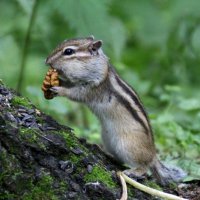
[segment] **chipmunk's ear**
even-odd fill
[[[93,51],[98,51],[98,50],[102,45],[102,40],[96,40],[98,41],[93,41],[90,45],[90,49]]]
[[[95,36],[91,35],[87,37],[87,39],[92,40],[94,40],[94,37]]]

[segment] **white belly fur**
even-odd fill
[[[89,106],[98,117],[100,120],[102,127],[102,137],[103,143],[107,151],[120,161],[129,165],[133,168],[137,167],[143,163],[147,162],[147,163],[151,161],[153,157],[154,152],[152,150],[152,142],[149,138],[149,136],[145,133],[143,128],[124,107],[117,102],[111,103],[106,106],[102,103],[103,104],[94,104]]]
[[[107,151],[113,155],[116,158],[122,162],[128,164],[133,167],[137,167],[138,165],[134,156],[134,143],[138,140],[138,136],[142,133],[139,133],[139,132],[141,128],[133,119],[128,117],[118,116],[120,120],[112,119],[108,119],[104,118],[102,121],[102,139],[105,147]]]

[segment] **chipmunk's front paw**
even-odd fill
[[[50,90],[50,91],[54,93],[55,96],[65,96],[65,88],[64,87],[54,86],[55,87],[51,87]]]

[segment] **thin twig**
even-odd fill
[[[16,90],[19,92],[21,91],[23,83],[25,67],[25,65],[27,57],[28,49],[30,42],[31,30],[33,26],[34,21],[36,14],[37,7],[38,3],[38,0],[35,0],[33,5],[31,14],[29,22],[28,27],[25,38],[23,49],[21,62],[20,69],[19,77]]]
[[[134,180],[130,178],[122,172],[117,172],[121,174],[121,175],[125,180],[125,181],[134,187],[142,191],[152,195],[155,196],[170,200],[187,200],[187,199],[179,197],[178,196],[167,193],[151,188],[139,183]]]
[[[57,144],[53,142],[53,141],[39,133],[33,129],[31,130],[38,136],[46,140],[55,145],[57,145]]]
[[[122,188],[122,195],[120,199],[121,200],[127,200],[128,196],[127,191],[127,186],[124,178],[121,174],[121,172],[118,172],[117,174],[119,177],[121,182]]]

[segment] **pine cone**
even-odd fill
[[[42,91],[44,92],[44,96],[46,99],[50,99],[54,98],[54,96],[53,92],[50,91],[50,88],[54,86],[59,86],[58,71],[57,73],[56,69],[50,68],[46,74],[44,81],[43,80]]]

